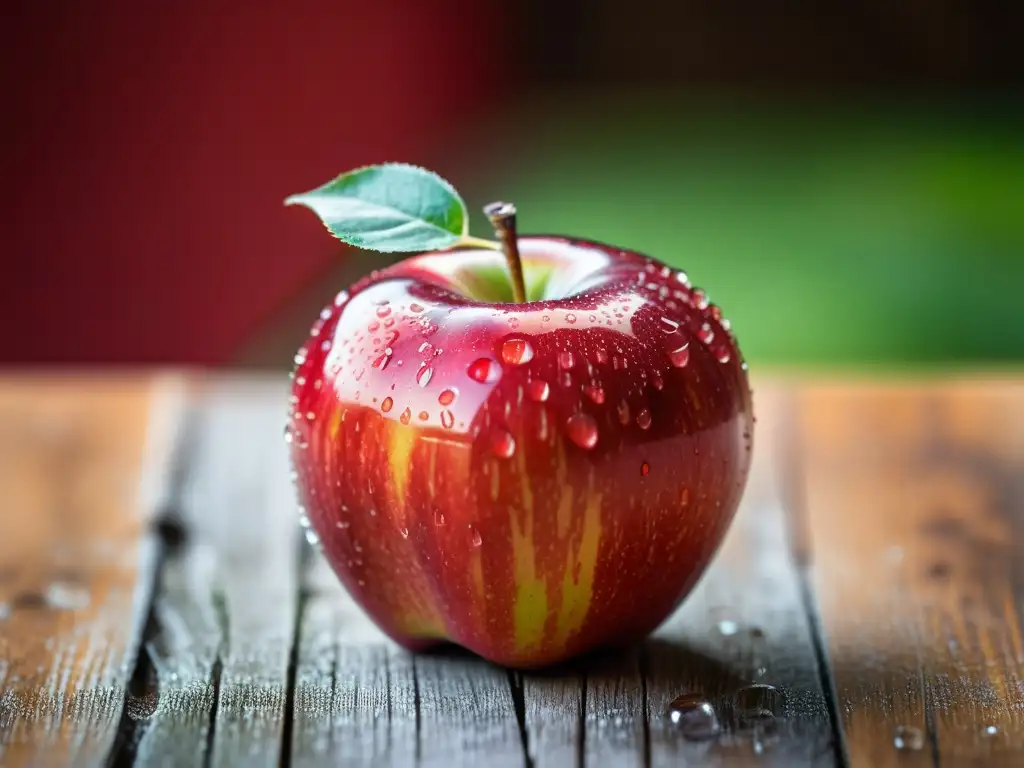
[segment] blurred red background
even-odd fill
[[[338,250],[305,215],[284,215],[282,200],[352,166],[385,160],[415,160],[444,172],[443,141],[464,114],[487,100],[502,60],[499,36],[480,45],[479,31],[494,28],[494,5],[466,0],[435,6],[415,0],[344,2],[251,3],[246,0],[151,2],[96,0],[89,2],[7,2],[0,27],[2,58],[3,279],[0,283],[0,361],[222,363],[255,327],[337,256]]]

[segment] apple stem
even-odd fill
[[[516,227],[516,210],[515,205],[511,203],[498,201],[486,205],[483,210],[489,219],[501,244],[510,271],[514,303],[526,303],[526,293],[521,260],[518,247]]]

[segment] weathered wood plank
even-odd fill
[[[321,765],[327,760],[352,766],[463,765],[523,765],[525,760],[507,672],[463,653],[413,656],[398,648],[378,631],[344,591],[319,554],[314,556],[305,582],[308,593],[300,625],[292,752],[292,766]]]
[[[152,512],[161,499],[184,398],[181,379],[173,377],[25,377],[7,378],[0,386],[0,518],[3,522],[0,550],[0,763],[6,765],[102,765],[114,744],[151,594],[156,545],[147,532]]]
[[[646,670],[651,723],[651,764],[655,766],[687,764],[724,765],[826,766],[837,764],[833,727],[821,680],[812,627],[803,598],[801,578],[790,547],[790,524],[783,496],[789,438],[786,420],[788,392],[780,388],[760,387],[757,393],[758,432],[753,465],[744,499],[717,559],[691,596],[649,643]],[[668,715],[670,701],[683,694],[694,694],[712,705],[722,730],[716,738],[708,738],[713,725],[696,712],[690,725],[673,723]],[[691,727],[697,739],[685,737]]]
[[[885,390],[821,385],[806,392],[803,406],[810,529],[815,558],[814,578],[852,765],[956,764],[1016,765],[1024,760],[1024,656],[1020,613],[1024,600],[1024,386],[963,382],[957,385],[894,385]]]
[[[413,658],[385,638],[356,606],[319,554],[312,552],[304,581],[306,595],[300,623],[292,748],[292,766],[318,766],[330,762],[351,766],[408,765],[415,763],[417,747],[416,691]]]
[[[529,749],[538,764],[572,764],[578,743],[583,739],[585,764],[659,765],[835,765],[832,724],[822,687],[811,625],[804,604],[800,574],[790,553],[790,525],[782,500],[783,390],[777,386],[758,389],[758,437],[753,470],[744,500],[718,557],[692,595],[638,653],[591,660],[586,668],[585,721],[578,717],[583,694],[572,675],[524,676],[526,724]],[[671,722],[668,705],[680,695],[691,695],[693,703],[706,702],[714,720]]]
[[[157,676],[160,699],[137,748],[137,764],[193,764],[205,756],[214,765],[277,765],[283,748],[289,662],[298,600],[298,518],[281,431],[286,393],[281,383],[227,378],[209,386],[199,409],[195,454],[181,499],[181,516],[186,539],[168,555],[155,605],[157,631],[149,647]]]

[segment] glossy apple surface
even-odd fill
[[[362,608],[391,637],[413,650],[450,640],[496,663],[519,667],[546,666],[597,647],[623,645],[639,640],[667,617],[701,576],[723,538],[743,492],[750,464],[752,413],[746,370],[728,324],[686,276],[639,254],[593,243],[548,237],[521,237],[520,242],[529,302],[512,304],[501,253],[477,250],[420,255],[370,276],[325,309],[297,357],[288,434],[301,504],[331,566]]]

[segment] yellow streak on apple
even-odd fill
[[[601,520],[602,495],[593,489],[593,476],[591,475],[586,501],[581,542],[575,553],[568,551],[566,565],[563,578],[562,599],[557,619],[556,643],[563,647],[571,636],[582,629],[592,600],[593,584],[602,527]],[[578,580],[574,579],[574,573],[578,565]]]
[[[388,458],[391,466],[396,498],[404,509],[403,501],[406,497],[406,492],[411,471],[411,457],[417,440],[415,430],[404,426],[394,425],[390,439]],[[429,476],[431,484],[430,489],[432,494],[432,471]]]
[[[535,548],[533,533],[534,511],[533,498],[524,456],[520,454],[518,473],[522,482],[522,502],[525,525],[520,527],[516,510],[510,507],[509,511],[515,569],[516,596],[514,607],[515,647],[522,652],[542,643],[547,616],[547,582],[536,575]]]

